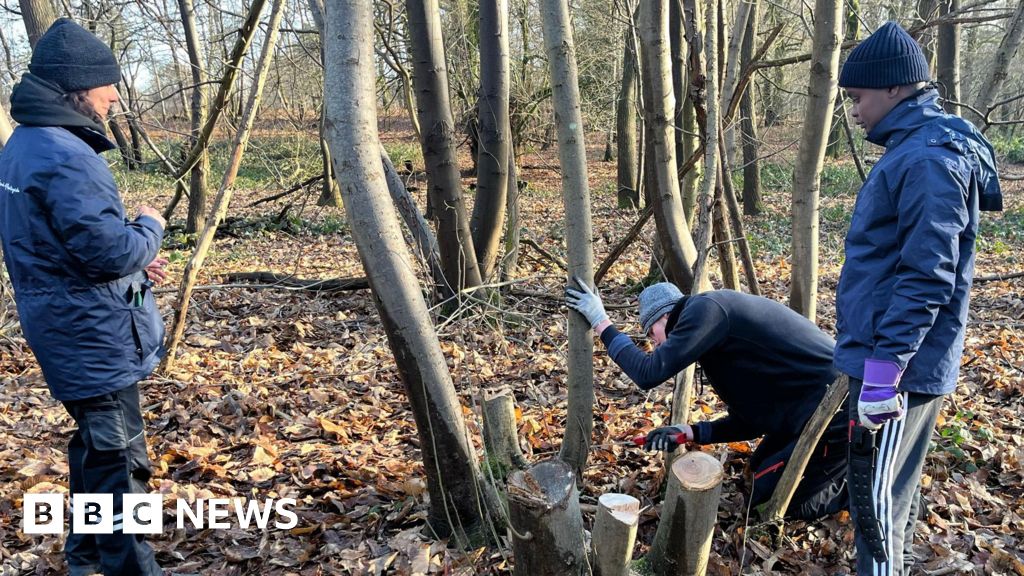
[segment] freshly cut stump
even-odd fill
[[[598,501],[598,508],[592,538],[592,551],[596,576],[630,576],[630,568],[640,512],[640,503],[638,499],[628,495],[616,493],[608,493],[601,496]]]
[[[508,503],[515,565],[514,574],[518,576],[573,576],[590,574],[584,542],[583,524],[574,472],[569,465],[558,459],[551,459],[540,462],[527,470],[515,471],[510,475],[508,485]]]
[[[674,461],[668,476],[668,485],[660,521],[649,557],[654,573],[660,576],[669,575],[701,576],[706,572],[711,543],[716,523],[724,471],[720,462],[710,455],[702,452],[690,452]]]

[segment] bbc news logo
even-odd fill
[[[110,534],[118,531],[127,534],[161,534],[164,528],[163,497],[158,494],[125,494],[121,496],[121,513],[114,514],[114,494],[74,494],[71,499],[71,527],[75,534]],[[185,529],[189,524],[196,529],[228,529],[233,527],[232,520],[237,520],[238,528],[249,529],[251,525],[260,530],[266,530],[274,518],[273,526],[284,531],[298,525],[298,516],[293,510],[297,502],[291,498],[269,499],[262,501],[223,498],[219,499],[197,499],[193,504],[180,498],[175,501],[175,520],[177,529]],[[62,493],[26,493],[23,498],[23,533],[28,534],[62,534],[65,528],[65,499]]]

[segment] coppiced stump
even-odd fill
[[[570,466],[560,459],[550,459],[536,464],[528,470],[515,472],[510,476],[508,486],[509,515],[515,564],[514,572],[515,576],[571,576],[591,574],[584,542],[584,531],[575,474]]]

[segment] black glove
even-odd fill
[[[644,446],[646,451],[656,450],[661,451],[674,451],[678,446],[693,441],[693,432],[690,426],[685,424],[676,426],[666,426],[657,428],[648,433]]]

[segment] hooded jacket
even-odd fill
[[[955,388],[963,346],[973,272],[979,210],[1001,210],[1001,196],[992,147],[972,125],[958,117],[946,114],[938,104],[938,92],[928,89],[905,100],[888,113],[868,135],[869,141],[887,148],[859,192],[845,243],[845,260],[837,291],[837,327],[836,368],[854,377],[862,378],[865,358],[896,362],[903,371],[899,389],[933,395],[950,393]]]
[[[61,402],[92,397],[124,388],[149,375],[163,354],[164,327],[143,269],[156,257],[162,238],[162,227],[154,218],[144,216],[128,222],[111,171],[99,153],[114,148],[99,124],[65,105],[60,87],[26,73],[12,94],[12,115],[19,123],[0,155],[0,238],[25,338],[34,353],[53,396]]]

